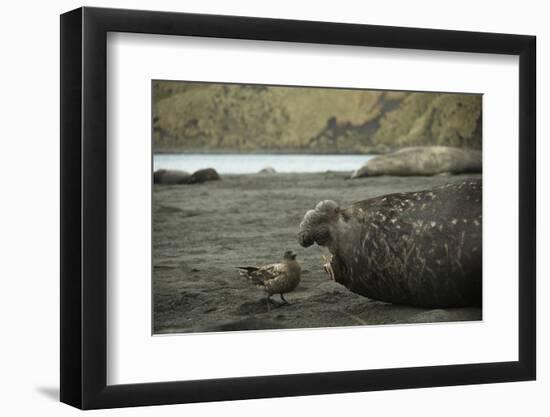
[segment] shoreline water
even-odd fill
[[[153,155],[163,155],[168,154],[177,155],[181,154],[198,155],[213,155],[217,154],[230,155],[236,155],[240,154],[249,155],[265,154],[282,155],[351,155],[377,155],[389,153],[396,149],[393,148],[385,147],[378,150],[374,148],[372,149],[368,149],[368,152],[363,152],[353,149],[345,150],[339,150],[329,149],[325,150],[319,149],[299,149],[295,148],[281,149],[254,149],[248,150],[222,149],[218,148],[214,151],[207,148],[185,149],[170,148],[164,149],[154,149]]]
[[[353,171],[364,165],[368,160],[372,159],[373,155],[341,155],[329,154],[325,155],[303,154],[295,154],[281,155],[261,153],[253,154],[213,154],[172,154],[154,155],[153,161],[154,169],[180,170],[190,172],[206,168],[214,168],[220,175],[233,174],[255,174],[266,168],[274,169],[278,173],[320,173],[327,170]]]

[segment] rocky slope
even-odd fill
[[[382,153],[405,146],[437,144],[481,149],[481,119],[482,95],[462,94],[426,93],[320,88],[277,87],[257,85],[242,85],[156,81],[153,84],[153,130],[155,151],[210,151],[233,152],[276,151],[343,153]]]

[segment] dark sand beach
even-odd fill
[[[344,326],[481,320],[481,308],[437,309],[433,310],[383,303],[354,294],[339,284],[329,280],[322,267],[322,251],[316,246],[305,249],[299,246],[296,239],[299,224],[306,211],[314,207],[320,200],[331,199],[344,204],[390,193],[421,190],[479,175],[420,177],[383,177],[346,180],[350,172],[329,172],[312,174],[224,175],[223,180],[191,185],[155,185],[153,193],[153,333],[200,332],[257,329],[310,328]],[[236,266],[265,264],[279,261],[287,248],[295,251],[302,266],[302,281],[295,291],[285,296],[291,305],[282,305],[267,311],[264,293],[239,276]]]

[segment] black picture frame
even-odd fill
[[[536,38],[532,36],[288,20],[96,8],[84,7],[61,15],[61,305],[60,313],[61,327],[61,401],[79,408],[89,409],[290,396],[532,380],[536,378],[536,185]],[[121,32],[346,45],[515,55],[519,56],[519,315],[519,361],[506,362],[283,375],[119,385],[107,385],[106,301],[107,297],[107,175],[106,48],[107,32]]]

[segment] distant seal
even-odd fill
[[[275,174],[276,172],[276,171],[273,167],[269,166],[262,169],[257,173],[260,174]]]
[[[208,181],[220,180],[221,178],[216,170],[212,168],[202,169],[198,170],[191,175],[187,181],[188,184],[202,183]]]
[[[221,178],[215,169],[211,168],[207,168],[198,170],[192,174],[181,170],[172,170],[160,169],[154,172],[153,179],[154,184],[172,185],[189,184],[202,183],[207,181],[220,180]]]
[[[354,292],[373,299],[394,303],[433,308],[463,307],[481,304],[482,274],[482,181],[472,179],[444,185],[426,191],[391,194],[358,202],[348,207],[340,207],[332,200],[323,201],[306,213],[300,225],[298,240],[302,246],[309,247],[314,243],[327,247],[331,254],[325,267],[333,279]]]
[[[161,169],[154,172],[153,176],[153,180],[154,184],[174,185],[179,184],[185,184],[189,179],[191,175],[188,172],[179,170],[171,170]]]
[[[482,172],[482,159],[480,151],[446,146],[427,146],[423,147],[408,147],[385,155],[381,155],[369,160],[366,164],[351,175],[351,179],[372,176],[390,175],[397,176],[431,176],[441,174],[449,174],[478,173]]]

